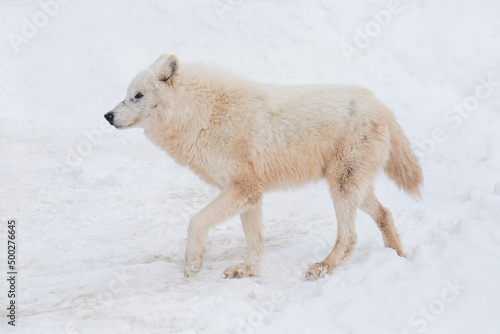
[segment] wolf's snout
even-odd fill
[[[114,113],[113,112],[109,112],[105,114],[104,117],[112,126],[113,124]]]

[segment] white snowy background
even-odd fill
[[[217,0],[199,1],[0,0],[0,240],[2,249],[0,282],[1,333],[388,333],[500,333],[500,2],[496,0],[434,0],[292,1]],[[171,158],[147,141],[141,130],[119,131],[105,125],[103,115],[122,99],[132,77],[164,53],[176,54],[182,62],[201,62],[217,65],[259,82],[283,84],[335,83],[355,84],[368,87],[393,110],[421,159],[425,180],[422,202],[413,202],[381,174],[375,188],[381,202],[393,212],[407,257],[402,259],[389,249],[384,249],[380,233],[369,217],[360,212],[357,219],[358,245],[349,260],[326,278],[313,282],[304,280],[305,268],[326,256],[335,242],[336,228],[333,206],[324,182],[300,189],[266,194],[264,198],[264,236],[267,251],[259,277],[225,281],[221,276],[225,268],[242,260],[246,246],[240,222],[236,217],[210,231],[204,267],[198,276],[185,280],[182,273],[188,219],[217,195],[217,190],[208,186],[187,169],[177,166]],[[7,325],[6,239],[8,218],[18,219],[18,317],[15,329]],[[376,13],[393,10],[390,19]]]

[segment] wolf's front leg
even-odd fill
[[[219,196],[191,219],[188,229],[188,236],[184,269],[184,275],[188,277],[192,276],[199,272],[201,268],[208,230],[216,225],[254,205],[260,201],[261,197],[261,191],[258,182],[254,182],[248,177],[245,181],[232,182],[227,188],[223,190]]]
[[[251,276],[258,276],[260,263],[262,258],[264,248],[261,231],[262,229],[262,224],[261,201],[258,201],[255,205],[251,206],[245,211],[240,214],[241,219],[247,243],[247,253],[244,262],[228,267],[224,273],[224,278],[239,278]]]

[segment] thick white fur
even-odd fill
[[[357,208],[364,210],[373,218],[381,230],[386,246],[395,249],[399,256],[403,254],[398,234],[394,226],[390,212],[379,203],[373,192],[373,183],[377,172],[383,169],[401,187],[411,195],[419,197],[422,178],[420,166],[393,114],[367,90],[354,86],[329,85],[286,86],[256,84],[220,70],[196,64],[180,64],[175,56],[163,55],[147,70],[139,74],[130,85],[126,99],[113,110],[113,123],[117,128],[144,127],[145,135],[182,165],[187,166],[207,182],[221,189],[221,193],[215,200],[193,217],[189,225],[184,274],[190,277],[201,269],[208,229],[238,213],[241,218],[248,246],[244,263],[232,266],[225,271],[225,276],[231,278],[257,275],[263,252],[261,229],[261,200],[263,192],[276,188],[294,187],[324,177],[329,184],[338,222],[337,241],[332,251],[323,261],[312,266],[305,276],[315,279],[329,273],[349,256],[356,242],[355,221]],[[139,92],[143,97],[135,98]]]

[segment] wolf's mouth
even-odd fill
[[[119,125],[113,124],[114,127],[121,130],[122,129],[126,129],[131,127],[137,123],[138,121],[137,119],[135,120],[131,123],[127,125]]]

